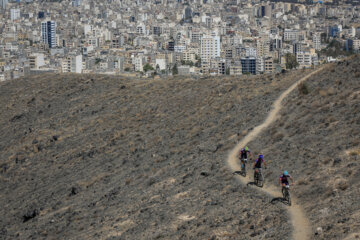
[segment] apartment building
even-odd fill
[[[267,58],[265,58],[264,61],[264,72],[267,73],[273,73],[275,69],[274,67],[273,58],[269,57]]]
[[[201,39],[200,57],[201,57],[202,62],[205,62],[209,63],[210,62],[212,58],[220,57],[220,49],[221,51],[220,42],[220,37],[218,36],[203,36]]]
[[[298,30],[286,29],[285,28],[284,35],[284,41],[297,41],[299,37],[299,32]]]
[[[16,20],[20,18],[20,9],[16,9],[18,8],[14,9],[10,9],[10,18],[12,21]]]
[[[41,23],[41,39],[43,43],[48,44],[49,48],[53,48],[56,47],[56,25],[55,21],[45,21]]]
[[[310,52],[298,52],[296,55],[296,59],[299,64],[299,67],[302,68],[307,67],[311,67],[312,63],[312,54],[311,56]]]
[[[35,70],[39,70],[40,68],[41,67],[45,65],[44,56],[44,54],[40,53],[35,53],[29,56],[29,61],[30,69]]]
[[[62,72],[65,73],[70,73],[68,72],[75,73],[82,73],[83,67],[82,55],[74,55],[72,56],[68,56],[68,57],[63,59],[62,64]]]
[[[256,59],[255,57],[251,57],[247,56],[248,57],[241,58],[241,62],[242,72],[244,74],[256,74]]]

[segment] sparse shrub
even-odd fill
[[[154,177],[150,177],[147,183],[148,183],[148,186],[151,186],[156,183],[156,179]]]
[[[319,90],[319,94],[322,98],[323,97],[327,96],[327,92],[324,90]]]
[[[125,185],[129,185],[131,183],[131,179],[126,179],[125,184]]]
[[[356,146],[360,145],[360,140],[356,139],[355,138],[352,142],[352,146]]]
[[[345,180],[341,180],[337,182],[337,188],[343,191],[347,189],[349,186],[348,182]]]
[[[328,94],[330,95],[334,95],[336,92],[334,88],[329,88],[327,91]]]
[[[275,135],[274,140],[277,141],[281,141],[283,139],[284,135],[281,133],[279,133]]]
[[[305,95],[309,94],[310,90],[309,92],[309,88],[306,83],[302,83],[298,85],[299,94]]]
[[[298,185],[308,185],[309,182],[305,179],[299,179],[297,182]]]
[[[359,155],[359,152],[355,151],[352,151],[348,154],[351,156],[355,156]]]
[[[326,158],[328,159],[323,160],[324,165],[325,164],[329,164],[331,162],[331,158]]]

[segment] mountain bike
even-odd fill
[[[240,160],[242,161],[241,166],[241,173],[245,178],[246,176],[246,168],[247,158]]]
[[[289,185],[284,186],[286,187],[282,187],[282,192],[284,200],[288,203],[289,206],[291,206],[291,198],[290,193],[289,189],[290,191]]]
[[[264,179],[262,172],[262,169],[261,168],[257,168],[258,171],[255,171],[254,174],[254,180],[255,184],[259,187],[263,187]]]

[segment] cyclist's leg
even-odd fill
[[[254,179],[258,178],[257,177],[258,172],[258,168],[256,166],[254,169]]]
[[[258,168],[258,174],[260,178],[262,175],[262,168]],[[261,178],[261,180],[262,180],[262,179]]]

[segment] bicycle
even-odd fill
[[[290,190],[289,192],[290,188],[289,185],[287,185],[284,187],[283,185],[282,189],[283,199],[287,202],[290,207],[291,205],[291,201]]]
[[[245,178],[246,176],[246,168],[247,158],[243,159],[240,161],[242,162],[241,165],[241,173]]]
[[[254,172],[254,181],[256,185],[256,186],[261,187],[263,187],[264,179],[262,172],[262,169],[260,168],[258,168],[257,171]]]

